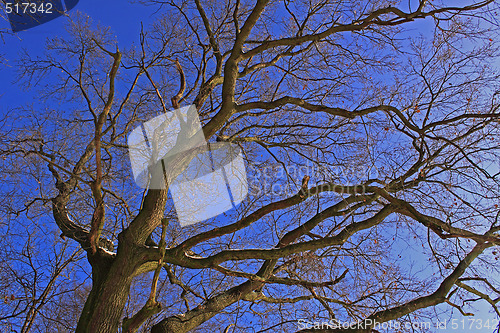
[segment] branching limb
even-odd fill
[[[160,254],[160,258],[157,266],[154,272],[150,294],[148,299],[145,304],[138,313],[137,313],[131,318],[125,318],[122,325],[123,331],[127,333],[132,333],[137,332],[144,322],[148,319],[161,311],[162,307],[160,303],[156,301],[157,285],[160,273],[163,266],[163,258],[165,254],[166,244],[165,238],[166,234],[166,228],[168,223],[168,219],[162,219],[162,231],[158,249]]]
[[[121,61],[121,52],[117,49],[115,53],[111,53],[103,48],[95,41],[98,46],[104,51],[113,57],[113,64],[109,74],[109,91],[107,99],[102,112],[101,113],[95,123],[95,131],[94,142],[96,165],[96,174],[95,179],[91,184],[91,188],[96,206],[91,221],[91,227],[89,235],[89,240],[92,254],[96,253],[99,246],[99,239],[103,229],[105,221],[105,216],[104,195],[102,189],[102,168],[101,147],[102,131],[109,113],[113,104],[115,89],[115,81]]]

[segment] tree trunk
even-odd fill
[[[132,251],[120,248],[115,258],[97,257],[98,253],[94,257],[89,257],[93,270],[92,276],[93,284],[91,291],[86,301],[76,329],[76,333],[116,333],[120,325],[124,307],[129,296],[131,283],[134,276],[136,257]]]

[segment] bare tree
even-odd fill
[[[498,54],[497,5],[491,0],[455,6],[443,1],[243,1],[209,2],[173,1],[143,1],[159,8],[164,17],[142,31],[136,44],[118,47],[109,30],[96,25],[83,15],[75,17],[68,30],[69,37],[50,39],[43,59],[26,54],[19,62],[22,83],[40,90],[41,102],[23,107],[6,117],[1,150],[3,172],[13,183],[4,190],[4,215],[40,213],[37,219],[47,219],[49,208],[62,238],[86,252],[92,283],[75,328],[76,332],[212,332],[294,332],[375,332],[378,323],[397,323],[401,331],[415,331],[412,321],[433,321],[447,314],[441,304],[467,315],[476,301],[485,300],[498,315],[499,287],[497,263],[499,239],[499,130],[498,73],[494,63]],[[140,190],[134,183],[128,160],[127,137],[131,130],[163,112],[190,104],[196,105],[208,142],[229,142],[240,147],[245,157],[250,188],[248,198],[238,207],[218,217],[181,229],[167,189]],[[86,295],[83,280],[86,262],[82,260],[77,295]],[[41,300],[36,294],[25,318],[28,323]],[[349,328],[311,324],[320,323],[361,323]],[[34,248],[41,254],[51,250],[45,242]],[[193,156],[178,156],[180,166]],[[17,230],[13,221],[8,223],[9,230]],[[32,234],[20,232],[27,240]]]

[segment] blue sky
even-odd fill
[[[13,83],[16,76],[14,64],[19,53],[24,50],[33,55],[42,55],[46,38],[64,35],[64,26],[68,19],[67,17],[60,17],[49,22],[14,35],[4,35],[4,41],[0,45],[0,54],[4,56],[7,62],[7,66],[0,66],[0,115],[10,108],[18,106],[19,96],[23,96],[25,102],[31,100],[33,96]],[[99,22],[104,26],[109,26],[116,35],[120,48],[129,47],[131,43],[137,41],[141,27],[141,21],[146,26],[152,20],[152,16],[157,8],[134,4],[128,1],[112,0],[105,1],[91,0],[83,0],[69,13],[73,15],[75,11],[81,11],[89,15],[94,22]],[[5,20],[0,20],[0,30],[10,29],[10,24]]]

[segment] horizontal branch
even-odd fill
[[[330,107],[320,104],[312,104],[300,98],[288,96],[285,96],[270,102],[261,101],[251,102],[235,106],[237,112],[242,112],[254,109],[263,109],[268,110],[277,108],[289,104],[295,105],[311,111],[324,112],[333,115],[351,119],[378,111],[392,111],[396,108],[386,105],[381,105],[358,110],[350,111],[344,108]]]
[[[434,9],[427,12],[423,12],[423,6],[421,6],[415,11],[410,13],[406,13],[399,9],[392,6],[378,9],[373,11],[364,17],[347,24],[337,24],[333,23],[331,27],[319,33],[283,38],[276,40],[268,40],[260,42],[260,45],[242,54],[240,58],[244,59],[249,58],[270,49],[282,46],[294,46],[309,42],[318,42],[335,33],[360,31],[365,29],[371,25],[388,26],[393,26],[398,25],[412,21],[416,19],[422,19],[428,17],[434,17],[439,14],[447,13],[457,14],[464,11],[469,11],[478,9],[491,3],[495,0],[486,0],[473,5],[461,7],[446,7]],[[382,15],[389,15],[392,14],[391,18],[381,19]]]
[[[185,253],[180,254],[177,248],[167,250],[165,261],[182,266],[190,268],[201,268],[214,267],[226,261],[256,259],[265,260],[278,259],[296,253],[315,250],[332,246],[338,246],[343,244],[354,234],[362,230],[372,227],[381,222],[394,211],[394,206],[387,205],[372,217],[362,221],[351,223],[336,235],[315,240],[291,244],[280,248],[266,249],[225,250],[211,256],[203,258],[191,256]],[[156,258],[157,255],[155,251],[152,258]],[[326,214],[323,218],[327,218]]]

